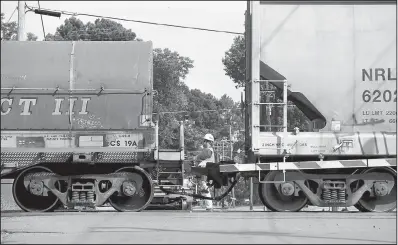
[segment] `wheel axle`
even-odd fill
[[[387,183],[380,182],[376,182],[374,185],[374,191],[376,195],[377,196],[382,197],[387,195],[388,193],[388,188],[386,184]]]
[[[295,188],[293,184],[289,182],[281,184],[281,190],[282,194],[286,196],[290,196],[294,194],[295,190]]]
[[[129,196],[133,196],[136,192],[136,187],[133,182],[129,181],[125,181],[122,185],[122,188],[124,195]]]

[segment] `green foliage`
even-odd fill
[[[1,32],[2,40],[16,40],[17,30],[17,24],[15,21],[7,23],[4,22],[5,17],[3,12],[2,14],[1,12]]]
[[[27,34],[27,41],[37,41],[38,37],[34,34],[30,32],[28,33]]]
[[[245,59],[245,38],[242,36],[238,36],[234,38],[233,43],[230,49],[225,52],[225,56],[222,60],[224,67],[225,75],[229,76],[233,81],[235,83],[240,86],[244,87],[245,81],[246,60]]]
[[[2,14],[1,12],[1,40],[17,40],[17,38],[18,26],[16,21],[8,22],[9,23],[4,22],[5,17],[3,12]],[[27,40],[30,41],[36,41],[38,37],[32,33],[30,32],[28,33],[27,34]]]
[[[124,28],[122,25],[114,21],[106,19],[96,19],[93,23],[89,22],[85,24],[80,20],[75,17],[70,18],[65,20],[63,24],[57,28],[55,34],[46,34],[46,41],[78,40],[101,41],[132,41],[136,39],[136,34],[129,29]]]
[[[173,52],[168,49],[154,49],[153,53],[154,73],[154,88],[157,92],[157,95],[154,99],[154,112],[159,113],[159,139],[160,147],[165,148],[177,148],[179,144],[179,120],[183,120],[180,115],[175,116],[174,114],[163,114],[163,112],[177,111],[186,110],[188,105],[188,99],[187,94],[189,91],[188,87],[182,81],[189,72],[189,69],[193,67],[193,61],[189,58],[180,56],[177,52]]]
[[[155,105],[155,111],[161,111],[160,109],[167,109],[171,111],[182,110],[187,109],[188,99],[186,93],[189,89],[182,81],[189,72],[189,68],[193,68],[193,61],[189,58],[180,56],[177,52],[173,52],[166,48],[167,49],[154,49],[153,54],[153,62],[154,66],[153,70],[154,76],[154,89],[159,92],[154,103]]]

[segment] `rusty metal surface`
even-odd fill
[[[151,42],[81,42],[67,42],[2,42],[1,49],[1,77],[2,101],[1,130],[65,130],[106,129],[121,130],[134,129],[140,127],[145,119],[149,119],[152,112],[152,46]],[[73,105],[72,116],[69,115],[70,104]],[[6,88],[16,87],[13,91]],[[29,88],[24,90],[20,88]]]

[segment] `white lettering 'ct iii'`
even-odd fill
[[[20,110],[20,116],[27,116],[32,115],[32,112],[35,106],[39,106],[40,100],[39,98],[22,98],[18,99],[10,98],[1,98],[1,115],[4,116],[9,114],[18,107]],[[74,114],[75,105],[77,101],[81,101],[81,106],[78,113],[80,115],[87,115],[88,113],[87,109],[88,103],[91,99],[90,97],[82,98],[75,97],[69,98],[59,98],[54,99],[54,108],[51,115],[69,115],[69,110]],[[64,104],[67,104],[68,102],[64,102],[65,100],[70,102],[69,103],[69,108],[64,108]]]

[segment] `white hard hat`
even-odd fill
[[[213,135],[209,134],[206,134],[204,137],[204,139],[209,141],[214,142],[214,139]]]

